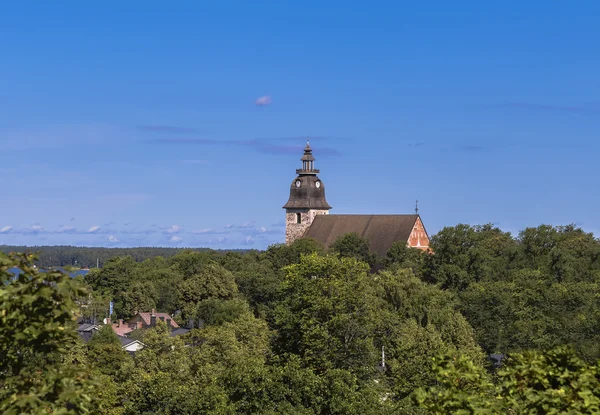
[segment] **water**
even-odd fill
[[[67,272],[72,278],[82,275],[80,276],[84,276],[90,271],[86,269],[80,269],[75,271]],[[12,268],[7,271],[11,273],[16,276],[20,274],[21,271],[17,268]],[[57,269],[62,271],[65,272],[64,268],[58,267]],[[41,272],[46,272],[45,270],[41,269],[38,270]]]

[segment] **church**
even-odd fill
[[[381,214],[330,214],[331,207],[328,203],[325,196],[325,186],[318,176],[321,170],[315,169],[315,161],[308,139],[302,158],[302,168],[296,170],[296,177],[291,184],[289,200],[283,207],[286,211],[286,245],[292,244],[298,238],[312,238],[320,242],[327,248],[338,238],[349,233],[355,233],[369,241],[371,252],[381,257],[385,256],[393,243],[400,241],[404,242],[410,247],[427,250],[429,246],[429,238],[421,219],[417,211],[413,214],[395,214],[391,215]]]

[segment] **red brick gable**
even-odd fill
[[[408,246],[425,250],[428,250],[429,246],[429,238],[424,226],[420,218],[421,217],[417,217],[407,242]]]

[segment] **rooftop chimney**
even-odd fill
[[[150,326],[153,327],[156,325],[156,316],[153,312],[150,317]]]

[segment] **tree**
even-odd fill
[[[370,252],[370,243],[368,239],[360,237],[357,233],[348,233],[338,238],[330,247],[331,252],[336,253],[345,258],[355,258],[372,266],[376,263],[376,256]]]
[[[430,247],[434,254],[426,256],[426,263],[424,279],[429,282],[441,284],[442,288],[458,291],[464,290],[473,282],[504,279],[510,271],[517,253],[516,241],[511,237],[510,233],[504,232],[490,224],[478,226],[460,224],[453,227],[446,227],[431,238]]]
[[[97,333],[93,335],[87,345],[88,349],[88,361],[92,364],[102,373],[106,375],[115,376],[125,362],[129,360],[130,356],[122,349],[120,341],[110,325],[103,325]]]
[[[409,247],[406,243],[400,241],[392,244],[392,245],[388,251],[386,257],[383,261],[385,268],[404,268],[409,269],[416,275],[421,275],[424,262],[425,254],[422,250]]]
[[[324,253],[324,246],[318,241],[312,238],[299,238],[290,245],[280,244],[271,245],[266,252],[266,258],[271,262],[274,269],[278,271],[289,265],[295,264],[299,263],[301,256],[314,254],[321,255]]]
[[[184,319],[201,317],[198,313],[198,307],[201,301],[212,299],[228,300],[233,298],[237,295],[238,291],[234,276],[228,271],[222,267],[216,264],[209,264],[204,266],[195,274],[181,281],[178,287],[179,294],[178,305],[182,311]]]
[[[378,354],[373,343],[374,326],[378,321],[376,313],[377,299],[373,294],[369,282],[369,266],[352,258],[320,257],[315,254],[302,257],[300,263],[285,268],[286,276],[284,284],[285,290],[282,301],[275,308],[275,327],[278,333],[276,344],[280,353],[298,354],[305,364],[320,373],[328,369],[345,369],[362,376],[369,376],[375,368]]]
[[[588,365],[576,356],[569,348],[561,347],[544,353],[533,351],[515,354],[509,357],[497,374],[497,380],[494,384],[483,368],[461,355],[447,355],[436,360],[435,369],[438,375],[439,385],[428,389],[422,388],[415,395],[415,400],[430,413],[438,414],[455,413],[472,413],[493,414],[498,413],[521,414],[594,414],[600,412],[600,371],[597,365]]]
[[[66,274],[58,271],[40,272],[33,266],[36,259],[35,255],[0,253],[0,277],[5,283],[0,286],[0,386],[0,410],[3,414],[42,413],[80,414],[94,409],[93,392],[94,383],[87,370],[75,361],[64,362],[68,351],[77,346],[77,336],[73,326],[77,307],[73,298],[85,296],[83,288]],[[8,271],[13,267],[22,271],[16,279],[11,280]]]

